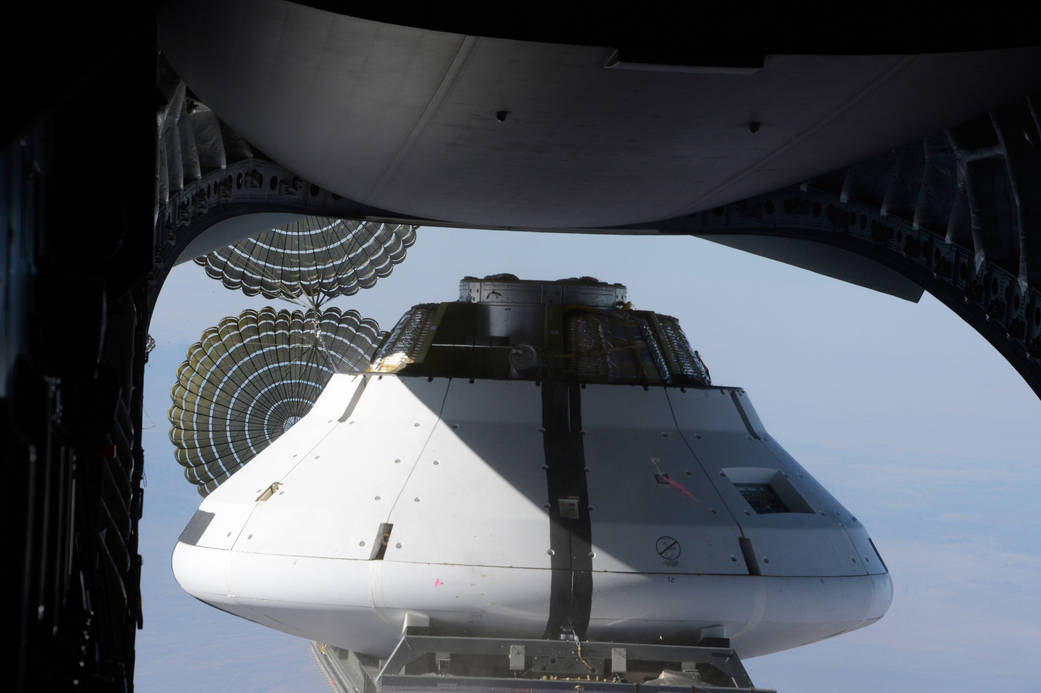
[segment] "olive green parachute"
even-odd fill
[[[177,378],[171,392],[172,404],[168,416],[171,423],[170,437],[187,479],[198,486],[200,494],[206,495],[260,452],[309,411],[334,373],[366,370],[383,335],[374,319],[362,318],[357,312],[330,308],[320,311],[278,310],[268,307],[261,310],[246,310],[237,317],[228,317],[203,332],[200,341],[189,347],[186,360],[178,367]]]
[[[370,288],[381,278],[389,275],[395,265],[404,260],[407,249],[416,242],[415,226],[309,216],[288,224],[283,228],[275,228],[196,258],[195,262],[204,267],[207,275],[222,282],[229,289],[240,289],[249,296],[261,294],[267,298],[328,297],[352,295],[364,288]]]

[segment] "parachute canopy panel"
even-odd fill
[[[291,311],[266,308],[244,311],[237,317],[229,317],[204,331],[199,342],[190,347],[171,391],[170,432],[177,461],[184,466],[185,477],[205,496],[308,412],[334,373],[366,370],[383,335],[374,319],[362,318],[356,311],[331,308],[323,310]]]
[[[365,288],[371,288],[379,279],[389,275],[395,265],[404,260],[407,250],[416,240],[415,226],[308,216],[279,228],[275,228],[196,258],[195,262],[204,267],[207,275],[222,282],[229,289],[240,289],[249,296],[260,294],[268,298],[294,298],[301,295],[330,297],[352,295]]]

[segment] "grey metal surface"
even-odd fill
[[[898,272],[870,259],[845,249],[808,240],[767,235],[714,233],[710,234],[699,234],[699,237],[739,250],[787,264],[913,302],[918,302],[925,291],[922,287]]]
[[[160,16],[160,44],[196,94],[260,150],[328,190],[365,205],[464,225],[541,229],[618,226],[686,214],[772,190],[869,156],[1041,86],[1037,66],[1041,48],[923,55],[768,55],[756,71],[702,70],[671,71],[616,69],[616,46],[531,42],[379,24],[276,0],[260,2],[186,2]]]
[[[468,276],[461,281],[459,302],[414,305],[399,321],[380,348],[372,368],[377,372],[399,372],[412,375],[526,379],[539,380],[551,371],[582,382],[607,382],[640,384],[711,385],[707,368],[674,317],[630,309],[624,285],[604,283],[590,277],[552,281],[521,280],[513,275],[493,275],[480,279]]]
[[[381,693],[402,690],[433,690],[445,687],[466,691],[529,690],[637,691],[647,687],[657,691],[736,691],[765,690],[754,687],[735,651],[727,646],[683,646],[593,642],[574,639],[546,640],[415,635],[405,633],[395,650],[372,679]],[[450,660],[452,668],[437,665]],[[453,666],[457,659],[466,664]],[[518,665],[521,657],[524,664],[523,670]]]
[[[215,515],[214,513],[198,510],[193,515],[191,519],[179,536],[177,541],[192,545],[195,545],[213,519]]]
[[[366,662],[376,663],[370,658],[322,643],[312,641],[310,649],[311,654],[328,686],[333,693],[379,693],[379,689],[370,674],[379,670],[374,666],[366,666]]]
[[[1041,127],[1038,122],[1038,97],[1034,94],[873,158],[781,190],[660,224],[661,231],[696,235],[913,300],[924,288],[969,323],[1007,359],[1037,394],[1041,395]],[[800,249],[815,246],[823,250],[805,254]]]
[[[437,304],[421,304],[413,307],[400,318],[380,346],[373,359],[372,370],[376,372],[391,372],[417,360],[421,360],[433,339],[441,312]]]
[[[982,334],[1016,368],[1036,393],[1041,393],[1041,235],[1036,230],[1041,213],[1041,132],[1038,128],[1036,100],[1024,89],[990,105],[991,112],[964,115],[960,124],[951,112],[941,129],[910,132],[902,143],[875,157],[803,180],[802,184],[686,216],[669,218],[664,209],[635,224],[594,230],[616,233],[657,233],[698,235],[734,247],[913,301],[926,289]],[[445,221],[392,212],[339,197],[257,154],[223,122],[225,169],[195,169],[164,158],[170,190],[157,207],[157,258],[161,264],[172,262],[188,243],[205,245],[209,228],[214,227],[235,214],[300,212],[411,223],[443,225]],[[185,107],[174,73],[167,108]],[[259,214],[250,224],[236,225],[234,234],[264,230]],[[171,117],[180,129],[195,121]],[[200,153],[200,162],[215,158]]]
[[[501,691],[538,693],[542,691],[631,692],[641,691],[701,693],[754,691],[773,692],[754,686],[731,648],[708,646],[635,645],[619,643],[423,636],[405,634],[394,654],[385,662],[313,641],[310,651],[331,690],[337,693],[390,693],[396,691],[430,691],[448,689],[475,693]],[[465,660],[474,673],[448,671],[453,660]],[[642,668],[636,676],[629,676],[625,666],[629,661]],[[658,672],[646,667],[662,667]]]
[[[564,279],[554,281],[532,280],[522,280],[511,274],[489,275],[483,278],[467,277],[460,281],[459,300],[474,303],[515,306],[526,305],[567,305],[572,304],[598,308],[613,308],[626,301],[626,288],[621,284],[608,284],[591,277]]]

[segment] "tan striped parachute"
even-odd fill
[[[228,317],[203,332],[200,340],[188,349],[187,358],[178,369],[176,382],[171,390],[170,437],[187,479],[205,496],[255,456],[309,411],[334,373],[365,371],[384,335],[374,320],[361,317],[357,311],[334,308],[287,311],[266,307],[260,310],[245,310],[237,317]]]
[[[222,282],[227,289],[240,289],[249,296],[261,294],[267,298],[328,297],[353,295],[361,289],[370,288],[381,278],[388,276],[395,265],[405,260],[406,252],[416,241],[415,226],[308,216],[279,228],[275,228],[196,258],[195,262],[204,267],[207,275]]]

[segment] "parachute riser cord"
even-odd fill
[[[313,327],[314,342],[312,345],[313,350],[320,353],[326,364],[332,372],[340,372],[329,356],[330,349],[323,337],[320,318],[321,312],[321,307],[329,297],[323,294],[309,294],[301,283],[297,281],[298,286],[310,305],[309,315],[314,322]]]

